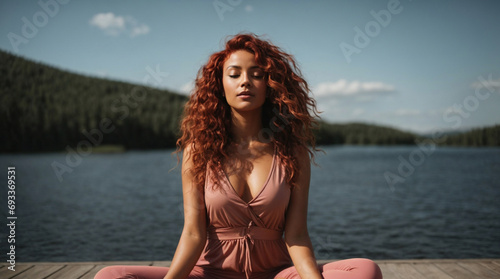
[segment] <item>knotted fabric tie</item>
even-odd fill
[[[258,227],[253,224],[252,220],[247,227],[216,228],[209,229],[208,234],[208,239],[231,240],[243,239],[244,246],[245,252],[244,258],[242,262],[246,277],[248,279],[252,271],[251,252],[254,246],[254,240],[277,240],[282,238],[282,232],[280,231],[273,230],[262,227]]]

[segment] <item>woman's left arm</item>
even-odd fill
[[[295,267],[301,278],[322,278],[318,269],[307,227],[307,214],[310,179],[311,168],[309,154],[307,150],[304,148],[297,152],[296,157],[299,163],[299,171],[297,185],[292,191],[288,208],[286,215],[285,236],[285,241],[290,255]]]

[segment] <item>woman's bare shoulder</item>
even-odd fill
[[[310,158],[310,149],[305,146],[297,146],[294,151],[294,155],[299,161],[300,162],[309,162]]]

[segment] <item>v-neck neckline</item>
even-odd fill
[[[272,163],[267,178],[262,186],[260,190],[250,201],[246,202],[236,191],[236,190],[232,184],[227,173],[223,170],[224,177],[229,187],[234,194],[239,200],[240,201],[245,204],[248,205],[254,202],[261,194],[267,186],[275,168],[276,154],[276,150],[274,150],[272,158]]]

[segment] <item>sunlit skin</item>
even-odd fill
[[[255,110],[260,110],[266,98],[266,87],[265,72],[256,64],[254,54],[243,50],[239,50],[234,52],[228,57],[223,66],[223,84],[225,97],[233,112],[240,112],[238,113],[249,112]]]
[[[235,140],[231,156],[224,163],[224,168],[228,178],[236,192],[245,202],[249,202],[260,192],[271,167],[273,150],[271,145],[259,139],[258,133],[262,130],[262,106],[265,102],[267,89],[265,73],[255,62],[255,55],[243,49],[232,53],[226,60],[223,66],[223,79],[224,95],[232,111],[232,133]]]
[[[225,162],[223,167],[233,188],[240,197],[246,202],[252,200],[261,190],[270,170],[272,162],[273,146],[259,138],[259,133],[262,129],[262,107],[266,98],[266,78],[263,71],[255,62],[255,57],[252,53],[242,50],[232,52],[225,62],[223,68],[223,84],[225,97],[232,110],[232,126],[231,130],[236,148],[230,155],[229,159]],[[302,278],[308,278],[313,279],[322,278],[318,270],[307,228],[307,209],[310,174],[310,165],[309,156],[305,150],[299,149],[296,154],[300,164],[301,173],[298,178],[299,187],[293,189],[287,212],[285,230],[285,240],[289,252],[294,264]]]

